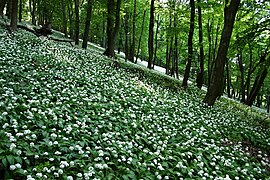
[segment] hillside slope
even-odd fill
[[[0,120],[1,130],[0,153],[2,178],[55,179],[153,179],[220,179],[227,178],[238,179],[259,178],[263,179],[269,177],[270,160],[266,152],[270,146],[270,131],[255,124],[253,117],[224,102],[218,102],[214,108],[206,108],[201,104],[202,92],[192,88],[175,91],[148,77],[147,72],[111,66],[111,60],[90,50],[87,51],[35,37],[27,32],[21,31],[11,35],[0,29]]]

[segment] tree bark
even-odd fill
[[[32,7],[33,5],[31,13],[32,19],[32,24],[35,25],[36,25],[36,0],[32,0]]]
[[[240,0],[231,0],[230,4],[228,6],[228,0],[226,0],[226,3],[224,11],[224,25],[221,38],[217,57],[215,61],[215,67],[213,73],[213,78],[211,78],[211,82],[209,87],[208,88],[207,93],[204,99],[204,103],[205,103],[210,106],[212,106],[215,102],[218,97],[222,95],[223,91],[224,66],[225,64],[228,48],[229,48],[230,40],[232,33],[235,19],[238,9],[240,2]]]
[[[226,72],[227,86],[227,94],[229,98],[231,98],[230,87],[231,82],[230,75],[229,66],[228,57],[226,60]]]
[[[22,15],[23,5],[22,0],[19,0],[19,22],[23,21],[22,20]]]
[[[132,30],[132,41],[130,49],[130,61],[133,62],[134,62],[135,50],[135,45],[136,29],[136,15],[137,17],[136,12],[136,0],[134,0],[133,13],[133,23],[132,27],[133,25]]]
[[[69,20],[69,24],[70,28],[69,26],[69,33],[71,39],[72,37],[72,40],[74,35],[73,32],[73,22],[72,24],[73,20],[73,14],[72,3],[70,2],[68,6],[68,12]]]
[[[201,4],[200,6],[201,0],[198,0],[198,16],[199,32],[199,36],[200,52],[200,69],[196,79],[197,85],[197,86],[200,90],[203,84],[204,78],[204,55],[203,42],[203,38],[202,23],[202,19]]]
[[[125,38],[125,60],[128,61],[126,60],[130,59],[130,55],[129,52],[130,54],[129,41],[129,13],[127,8],[125,9],[126,13],[124,18],[124,22]]]
[[[212,60],[211,56],[212,50],[211,52],[212,46],[211,34],[212,30],[212,23],[210,23],[210,19],[208,19],[207,27],[208,37],[208,47],[209,45],[208,50],[208,84],[207,82],[208,87],[210,86],[211,74],[211,64]]]
[[[155,36],[155,46],[154,57],[153,64],[153,68],[154,70],[154,66],[157,60],[157,56],[158,42],[158,37],[157,39],[158,35],[159,23],[159,14],[157,17],[156,29]]]
[[[195,4],[194,0],[190,0],[190,26],[188,38],[188,58],[186,66],[183,80],[182,87],[187,87],[188,83],[189,74],[190,74],[191,65],[193,54],[193,41],[194,27],[195,11]]]
[[[88,48],[87,47],[88,38],[90,29],[90,24],[92,13],[92,0],[88,0],[87,13],[87,15],[85,25],[85,29],[84,33],[83,40],[82,48],[84,49]]]
[[[61,0],[62,10],[63,12],[62,13],[63,23],[62,30],[65,35],[66,38],[67,36],[67,24],[66,9],[66,0]]]
[[[267,77],[269,65],[268,67],[267,63],[263,64],[264,62],[269,61],[270,61],[270,58],[266,51],[261,57],[260,59],[261,69],[258,73],[258,74],[255,79],[255,81],[252,88],[250,92],[247,100],[246,103],[248,106],[252,106],[257,95],[258,95],[261,88],[263,84],[266,77]]]
[[[1,16],[5,15],[3,13],[5,6],[7,2],[7,0],[0,0],[0,16]]]
[[[151,0],[150,13],[149,29],[148,42],[148,52],[149,56],[148,65],[147,67],[150,69],[152,68],[153,58],[153,39],[154,33],[153,34],[154,23],[154,1],[156,0]]]
[[[18,0],[12,0],[11,16],[10,29],[13,33],[15,31],[17,30],[17,25],[18,9]]]
[[[75,45],[79,45],[79,29],[80,31],[79,26],[80,26],[79,11],[79,0],[74,0],[75,2],[75,14],[76,18],[75,23],[75,35],[74,39],[75,41]]]
[[[240,89],[241,99],[240,101],[244,103],[245,101],[245,93],[244,78],[244,69],[243,62],[242,51],[240,51],[238,55],[238,61],[240,73],[241,74],[240,77]]]
[[[142,26],[142,27],[139,39],[138,45],[136,58],[135,63],[137,63],[137,61],[140,50],[141,41],[144,30],[144,23],[145,25],[144,21],[145,23],[146,10],[145,8],[143,15]]]
[[[114,8],[114,0],[108,0],[107,7],[108,11],[107,24],[107,30],[108,46],[104,54],[105,55],[109,57],[115,57],[115,55],[114,51],[116,38],[118,34],[120,26],[120,16],[121,0],[117,0],[116,11],[116,13],[115,13]],[[114,24],[114,12],[115,14],[115,25]]]
[[[245,88],[247,92],[247,99],[249,98],[249,94],[250,86],[251,75],[253,63],[253,53],[252,48],[250,44],[251,43],[248,43],[249,49],[249,54],[250,52],[249,57],[249,66],[247,78],[245,85],[246,88]]]

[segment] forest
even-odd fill
[[[0,179],[171,179],[267,179],[270,175],[270,78],[269,74],[270,60],[270,2],[266,0],[27,0],[0,0],[0,124],[2,128],[0,132]],[[157,72],[158,67],[165,72]]]

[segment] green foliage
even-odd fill
[[[0,123],[1,127],[0,132],[0,166],[5,175],[4,179],[13,178],[23,179],[32,177],[36,179],[95,179],[174,179],[185,178],[196,179],[205,178],[210,179],[226,177],[244,179],[251,177],[262,179],[269,177],[269,172],[265,171],[269,166],[264,149],[269,151],[270,131],[254,124],[261,118],[256,116],[250,117],[251,110],[239,109],[223,101],[218,102],[217,106],[210,108],[205,107],[201,102],[203,92],[191,87],[185,90],[177,89],[179,84],[176,80],[172,83],[170,78],[120,61],[120,67],[111,67],[111,60],[91,50],[83,50],[63,44],[55,44],[46,39],[38,38],[24,31],[19,31],[11,36],[1,30],[3,34],[0,38]],[[261,148],[260,161],[258,161],[245,151],[242,141],[249,141],[253,146]]]

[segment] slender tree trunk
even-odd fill
[[[103,36],[102,41],[102,47],[105,48],[106,48],[106,23],[105,12],[103,12],[103,23],[102,30],[103,34],[102,38]]]
[[[36,25],[36,0],[32,0],[32,9],[31,13],[32,19],[32,24],[35,25]]]
[[[140,50],[141,41],[144,30],[145,19],[146,13],[146,9],[145,9],[143,14],[142,27],[139,39],[138,45],[136,58],[135,63],[137,63],[137,61]]]
[[[187,88],[189,75],[190,73],[191,65],[193,54],[193,41],[194,27],[195,11],[195,4],[194,0],[190,0],[190,9],[191,7],[190,16],[190,26],[188,38],[188,59],[185,70],[182,86]]]
[[[87,47],[88,38],[90,29],[90,24],[92,13],[92,0],[88,0],[87,15],[85,25],[85,29],[84,33],[83,40],[82,48],[86,49]]]
[[[249,44],[249,52],[250,52],[249,56],[250,54],[249,59],[249,66],[247,78],[245,88],[247,92],[247,99],[249,99],[249,95],[250,85],[251,75],[253,63],[253,55],[252,48],[249,42],[248,46]]]
[[[227,94],[229,98],[231,98],[230,87],[231,82],[230,75],[229,66],[228,57],[226,60],[226,73],[227,79],[226,77],[227,81]]]
[[[253,103],[257,95],[258,95],[261,88],[268,73],[268,66],[263,64],[264,62],[269,61],[270,61],[270,56],[266,54],[268,53],[266,52],[261,56],[260,61],[261,65],[261,69],[258,73],[258,74],[255,79],[255,81],[249,95],[247,100],[246,103],[248,106],[252,106]]]
[[[166,41],[166,74],[169,75],[170,71],[170,65],[169,50],[169,36],[167,36]]]
[[[227,53],[229,46],[234,24],[236,13],[237,13],[240,2],[240,0],[231,0],[230,4],[228,5],[227,5],[229,0],[226,0],[226,5],[224,11],[224,25],[219,48],[217,57],[215,61],[215,68],[213,72],[213,77],[212,79],[206,95],[204,99],[204,103],[211,106],[213,105],[218,97],[222,95],[223,91],[224,66],[225,65]]]
[[[152,68],[153,58],[153,39],[154,33],[153,34],[154,23],[154,1],[156,0],[151,0],[150,13],[149,29],[148,42],[148,52],[149,56],[148,65],[147,67],[150,69]]]
[[[19,0],[19,22],[23,21],[22,20],[22,16],[23,6],[22,0]]]
[[[12,0],[11,16],[10,30],[12,31],[16,31],[17,29],[17,25],[18,9],[18,0]]]
[[[68,8],[69,23],[70,28],[69,26],[69,32],[70,38],[73,38],[74,34],[73,33],[73,22],[72,24],[73,20],[73,14],[72,3],[69,3]]]
[[[7,3],[6,12],[6,16],[9,18],[7,19],[11,19],[12,13],[12,6],[13,0],[8,0]]]
[[[154,66],[157,60],[157,56],[158,42],[158,36],[159,22],[159,14],[157,17],[156,29],[155,36],[155,48],[154,55],[153,68],[154,70]]]
[[[75,14],[76,18],[75,23],[75,38],[74,36],[75,40],[74,38],[75,42],[75,45],[79,45],[79,29],[80,31],[79,26],[80,26],[79,11],[79,0],[74,0],[75,2]]]
[[[0,16],[1,16],[5,15],[3,13],[5,6],[7,2],[7,0],[0,0]]]
[[[114,0],[108,0],[107,6],[108,10],[107,25],[107,30],[108,46],[104,54],[105,55],[109,57],[114,57],[115,55],[114,51],[115,47],[116,38],[118,34],[120,26],[120,16],[121,0],[117,0],[116,10],[115,17],[115,26],[114,23]]]
[[[200,68],[197,78],[196,83],[197,81],[197,86],[200,90],[202,86],[204,81],[204,56],[203,41],[203,37],[202,24],[202,20],[201,5],[200,6],[201,0],[198,0],[198,15],[199,31],[199,36],[200,52]]]
[[[67,24],[66,9],[66,0],[61,0],[62,9],[63,13],[62,11],[63,25],[62,30],[66,37],[67,37]]]
[[[210,86],[211,74],[211,64],[212,60],[211,56],[212,50],[211,52],[212,46],[211,34],[212,30],[212,23],[210,23],[210,19],[208,19],[207,29],[208,35],[208,47],[209,45],[208,50],[208,87]]]
[[[136,0],[134,0],[133,13],[133,20],[132,35],[132,41],[130,49],[130,61],[133,62],[134,62],[135,50],[135,44],[136,28],[136,15],[137,17],[136,12],[137,14],[136,9]]]
[[[240,51],[238,55],[238,61],[240,73],[241,74],[240,79],[240,86],[241,102],[243,102],[244,104],[245,100],[245,94],[244,79],[244,69],[243,62],[242,51]]]
[[[128,57],[130,56],[129,53],[130,52],[129,49],[129,44],[128,40],[129,40],[128,36],[130,35],[128,35],[129,29],[129,24],[128,26],[129,16],[128,10],[126,7],[125,12],[126,10],[125,18],[125,22],[124,26],[125,32],[125,59],[126,61],[131,58]]]

